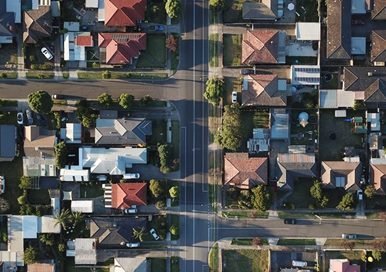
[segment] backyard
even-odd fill
[[[358,134],[354,134],[352,131],[353,126],[351,122],[346,120],[354,116],[362,116],[362,113],[355,112],[351,110],[347,110],[347,118],[336,118],[334,115],[334,110],[320,110],[320,117],[319,128],[320,132],[319,137],[319,150],[320,160],[324,160],[328,161],[335,160],[341,160],[343,156],[343,152],[345,147],[362,148],[362,143],[363,139],[362,135]]]
[[[223,258],[223,272],[242,272],[249,271],[260,272],[264,272],[268,271],[269,260],[268,259],[268,250],[252,250],[243,249],[239,250],[222,250]]]
[[[292,145],[303,145],[314,146],[317,135],[317,111],[314,109],[307,109],[305,110],[292,110],[291,113],[291,141],[290,141]],[[304,126],[300,125],[299,114],[305,112],[309,115],[308,123]]]
[[[81,183],[80,188],[80,197],[83,198],[94,198],[105,195],[104,194],[104,191],[100,183],[94,183],[88,182],[90,183]]]
[[[223,65],[226,66],[240,66],[241,64],[241,51],[242,35],[232,34],[224,34],[223,37],[223,41],[224,47],[223,52],[226,52],[226,54],[223,54]]]
[[[165,68],[166,64],[166,50],[165,46],[166,38],[164,34],[147,34],[147,48],[140,55],[138,61],[136,65],[137,68]]]
[[[320,270],[323,271],[327,271],[328,269],[329,260],[332,259],[347,259],[349,260],[351,264],[357,264],[362,266],[363,262],[361,258],[363,251],[361,250],[356,251],[352,250],[349,251],[327,251],[326,250],[323,265],[324,263],[325,270]]]
[[[20,207],[17,198],[23,193],[18,186],[20,178],[22,175],[22,161],[20,158],[16,158],[13,162],[0,162],[0,175],[5,176],[5,193],[0,196],[0,197],[5,199],[8,203],[10,208],[7,213],[12,214],[19,214],[19,209]],[[9,170],[12,169],[12,171]]]

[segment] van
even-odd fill
[[[292,266],[297,267],[305,267],[307,266],[307,262],[303,261],[301,261],[293,260],[292,262]]]

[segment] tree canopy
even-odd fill
[[[209,0],[209,5],[211,8],[218,9],[222,8],[224,5],[224,0]]]
[[[37,253],[36,249],[31,246],[29,246],[29,247],[25,249],[24,254],[24,261],[26,265],[31,264],[36,262],[37,258]]]
[[[170,172],[172,168],[170,166],[171,161],[170,154],[170,149],[168,145],[166,144],[162,144],[158,145],[158,153],[160,161],[160,171],[165,174]]]
[[[228,105],[224,107],[223,122],[221,129],[217,133],[215,137],[215,141],[219,144],[226,148],[230,150],[235,151],[240,147],[242,139],[241,121],[239,105],[237,104],[231,104],[233,105]]]
[[[28,103],[31,109],[36,112],[39,113],[47,114],[47,113],[51,112],[52,106],[53,106],[53,102],[51,96],[45,91],[43,91],[39,90],[28,95]]]
[[[206,81],[206,86],[204,94],[204,98],[208,100],[208,102],[209,102],[214,105],[218,105],[223,94],[223,80],[216,78],[211,78]]]
[[[167,15],[171,18],[176,18],[179,16],[181,8],[181,4],[180,0],[167,0],[165,4],[165,8]]]
[[[178,186],[174,186],[169,189],[169,194],[171,198],[177,198],[179,195],[179,188]]]
[[[67,148],[65,142],[62,141],[55,145],[54,149],[55,151],[55,163],[57,167],[58,168],[62,168],[64,165],[66,161],[67,153]]]
[[[336,208],[340,210],[344,211],[352,209],[355,203],[354,196],[352,193],[346,193],[342,198],[340,202]]]
[[[127,110],[131,108],[133,104],[134,100],[134,96],[126,93],[122,93],[119,97],[118,99],[119,105],[123,108]]]
[[[164,189],[160,181],[152,179],[153,180],[150,180],[149,188],[153,196],[156,198],[160,197],[164,192]]]
[[[114,101],[113,100],[111,96],[107,93],[104,93],[100,94],[97,98],[98,102],[102,105],[107,107],[112,105]]]
[[[366,196],[366,197],[370,199],[374,197],[374,195],[376,192],[376,191],[373,185],[367,185],[364,191],[364,193]]]
[[[311,186],[310,191],[310,195],[313,197],[316,202],[316,204],[322,208],[325,208],[327,205],[329,201],[329,199],[323,193],[322,189],[321,182],[317,180],[315,180],[313,185]]]
[[[259,185],[257,186],[251,190],[252,194],[252,202],[253,208],[254,208],[260,211],[265,211],[268,209],[270,198],[269,192],[266,191],[266,187],[263,185]]]
[[[26,176],[22,176],[20,179],[19,188],[23,190],[28,189],[30,189],[32,185],[32,183],[31,178]]]

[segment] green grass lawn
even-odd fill
[[[80,197],[83,198],[94,198],[105,195],[104,194],[104,191],[100,183],[90,183],[88,184],[81,184],[80,187]]]
[[[219,51],[220,41],[220,37],[218,33],[214,33],[216,34],[210,34],[209,37],[209,65],[212,67],[218,67],[219,65],[219,55],[218,57]]]
[[[150,261],[150,272],[166,272],[166,258],[147,258],[148,261]]]
[[[371,199],[367,198],[366,199],[366,207],[370,209],[385,209],[386,207],[386,198],[383,196],[378,195],[374,195]]]
[[[179,263],[180,259],[179,257],[175,257],[173,255],[170,259],[171,268],[171,272],[178,272],[180,271],[179,267]]]
[[[326,258],[331,259],[343,259],[347,258],[353,264],[361,264],[363,263],[361,259],[362,251],[354,251],[348,250],[350,251],[325,251],[325,254]]]
[[[229,218],[229,217],[248,218],[267,218],[268,216],[268,212],[263,211],[251,210],[248,210],[244,211],[224,211],[222,212],[223,216]]]
[[[299,179],[294,182],[294,189],[292,194],[287,198],[285,202],[288,203],[285,205],[294,205],[294,208],[298,209],[307,208],[314,202],[309,192],[310,188],[313,184],[313,183],[312,179]]]
[[[110,71],[110,78],[104,78],[103,75],[105,71],[88,71],[86,72],[78,72],[78,79],[91,80],[96,80],[107,79],[105,80],[114,79],[152,79],[156,80],[165,79],[168,77],[168,73],[164,73],[142,72],[124,72]]]
[[[278,244],[279,245],[305,245],[316,245],[315,239],[279,239]]]
[[[145,51],[141,53],[141,54],[136,65],[137,68],[165,68],[166,62],[166,51],[165,42],[166,38],[164,34],[147,34],[147,47]]]
[[[239,239],[232,239],[232,240],[231,244],[234,245],[239,245],[243,246],[243,245],[247,246],[249,245],[253,245],[253,239],[245,238],[246,239],[242,238],[241,238]],[[260,239],[263,245],[268,245],[268,241],[265,239]]]
[[[334,72],[328,73],[326,72],[322,74],[321,75],[321,85],[320,89],[339,89],[340,79],[339,81],[339,76],[338,72]],[[333,77],[331,79],[327,81],[324,76],[328,75],[329,74]]]
[[[224,3],[223,22],[226,23],[234,23],[242,21],[242,6],[245,1],[246,0],[225,0]]]
[[[335,118],[334,114],[334,110],[320,110],[319,135],[320,142],[319,143],[319,152],[320,160],[341,160],[343,156],[344,147],[351,146],[361,148],[362,144],[362,136],[359,134],[352,134],[352,126],[351,122],[345,122],[344,119],[346,118]],[[354,116],[361,116],[361,113],[355,114],[353,111],[349,110],[347,112],[347,118]],[[330,136],[335,133],[336,137],[335,139],[331,139]]]
[[[180,126],[179,121],[172,121],[172,143],[171,143],[173,155],[172,157],[175,159],[179,159],[180,143]]]
[[[224,34],[223,37],[223,42],[224,46],[223,53],[223,65],[226,66],[240,66],[241,64],[241,51],[242,35],[234,34]]]
[[[223,272],[244,272],[249,271],[260,272],[264,272],[268,271],[268,266],[269,262],[268,255],[268,250],[246,250],[226,250],[222,251],[223,255]]]
[[[208,260],[209,267],[211,272],[217,272],[219,267],[218,253],[219,251],[217,242],[216,244],[214,244],[210,250]]]
[[[270,125],[269,120],[269,112],[264,110],[259,110],[254,113],[253,119],[253,123],[255,128],[269,128]]]
[[[345,192],[344,188],[337,188],[335,189],[323,189],[323,193],[326,195],[329,200],[327,207],[328,208],[336,208],[336,207],[339,203],[346,192]]]
[[[0,197],[5,199],[8,203],[10,208],[7,213],[14,214],[19,214],[20,207],[17,201],[17,199],[22,193],[18,186],[20,178],[23,174],[22,165],[22,158],[15,158],[13,162],[0,162],[0,175],[5,176],[5,193],[0,196]]]
[[[152,134],[149,141],[148,142],[149,145],[156,145],[159,143],[163,144],[164,143],[166,142],[166,120],[154,119],[152,121]]]
[[[18,75],[17,71],[1,71],[0,74],[0,79],[16,79]]]

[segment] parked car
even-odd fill
[[[138,212],[137,208],[131,207],[132,208],[123,209],[123,213],[126,214],[136,214]]]
[[[23,112],[18,112],[17,115],[17,122],[19,125],[23,125],[24,123],[24,117]]]
[[[159,240],[160,238],[156,232],[154,228],[152,228],[151,230],[150,228],[150,233],[155,240]]]
[[[49,60],[52,60],[53,59],[53,55],[52,54],[46,47],[42,47],[41,49],[41,53]]]
[[[0,194],[3,194],[5,191],[5,178],[4,176],[0,176]]]
[[[297,220],[293,218],[288,218],[284,219],[284,224],[297,224]]]
[[[107,176],[105,175],[97,175],[96,178],[97,180],[103,182],[103,181],[107,181]]]
[[[150,31],[161,32],[165,31],[165,29],[164,25],[152,25],[148,27],[149,32]]]
[[[140,178],[140,174],[138,173],[128,173],[123,175],[123,179],[138,179]]]
[[[358,239],[358,235],[356,234],[347,234],[343,233],[342,235],[342,239],[344,239],[353,240]]]
[[[241,69],[240,72],[241,75],[246,75],[253,74],[256,72],[252,69]]]
[[[32,113],[29,109],[25,109],[27,110],[25,111],[29,126],[30,125],[32,125],[34,120],[33,121]]]
[[[303,261],[296,260],[292,260],[292,266],[297,267],[305,267],[307,266],[307,262]]]
[[[136,248],[140,246],[140,243],[126,243],[126,246],[129,248]]]
[[[58,94],[54,94],[50,97],[52,97],[52,99],[65,99],[65,96],[63,95]]]
[[[363,200],[363,192],[360,188],[357,192],[358,200],[361,201]]]
[[[233,91],[232,94],[232,103],[237,103],[237,91]]]

